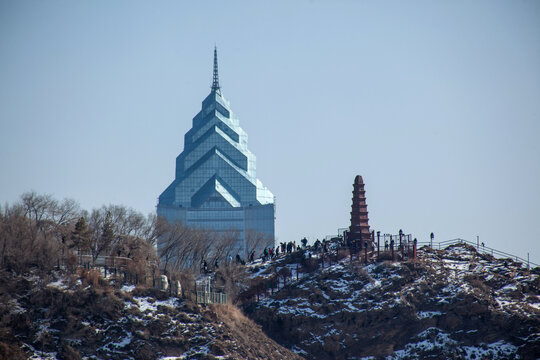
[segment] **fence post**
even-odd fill
[[[299,276],[299,266],[297,262],[296,267],[296,279],[298,282]]]
[[[365,258],[365,262],[367,265],[368,259],[367,252],[368,246],[367,242],[365,242],[364,246]]]
[[[392,235],[390,235],[390,245],[391,249],[392,261],[395,261],[394,246],[394,241],[392,237]]]
[[[380,231],[377,231],[377,256],[379,259],[380,253]]]

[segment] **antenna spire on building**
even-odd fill
[[[213,76],[212,91],[220,93],[220,89],[218,72],[218,68],[217,51],[217,47],[215,47],[214,52],[214,59],[213,72]]]

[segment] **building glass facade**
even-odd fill
[[[274,246],[274,225],[275,213],[274,196],[256,176],[256,158],[248,149],[248,140],[246,132],[240,127],[239,122],[231,110],[229,102],[222,95],[217,76],[217,54],[215,50],[214,55],[214,80],[211,92],[202,103],[201,111],[192,119],[192,128],[185,134],[184,149],[176,159],[175,179],[158,198],[157,214],[164,217],[171,223],[178,221],[189,226],[215,230],[219,232],[234,230],[238,232],[238,252],[243,256],[249,256],[245,252],[246,231],[253,231],[263,234],[266,239],[262,246]]]

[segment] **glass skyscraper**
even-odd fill
[[[157,214],[164,217],[171,223],[178,221],[188,226],[210,229],[220,232],[236,230],[238,238],[238,253],[243,257],[248,257],[246,244],[247,238],[253,234],[263,235],[265,240],[259,244],[259,249],[274,245],[274,227],[275,211],[274,196],[256,176],[256,158],[248,149],[246,132],[240,127],[238,118],[232,113],[229,102],[222,95],[218,78],[217,51],[214,49],[214,67],[213,82],[210,94],[203,100],[201,111],[192,119],[192,128],[185,134],[184,149],[176,159],[176,173],[174,181],[160,195],[157,207]]]

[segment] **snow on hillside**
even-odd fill
[[[427,247],[419,250],[417,262],[394,263],[383,262],[366,265],[354,262],[352,267],[348,258],[327,268],[307,274],[298,280],[293,276],[290,283],[272,296],[266,296],[256,305],[246,307],[249,314],[278,342],[309,358],[320,359],[384,358],[389,359],[434,358],[499,359],[528,358],[540,353],[539,290],[540,281],[538,272],[530,272],[521,265],[510,260],[502,260],[479,254],[471,246],[458,244],[443,250],[434,250]],[[292,270],[297,264],[287,264]],[[264,276],[264,272],[258,271],[257,276]]]
[[[0,358],[17,359],[160,359],[296,359],[298,356],[267,338],[255,324],[245,317],[235,307],[221,306],[203,308],[186,299],[178,299],[156,289],[127,286],[117,289],[105,284],[94,286],[58,275],[55,280],[45,283],[38,276],[27,279],[5,273],[0,282]]]

